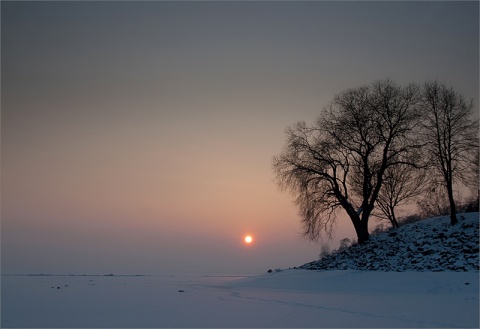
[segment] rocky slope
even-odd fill
[[[448,216],[432,218],[409,224],[370,237],[370,241],[361,245],[353,245],[341,251],[336,251],[319,260],[305,264],[299,267],[303,269],[320,270],[345,269],[387,271],[479,271],[479,213],[458,214],[459,222],[455,227],[450,225]]]

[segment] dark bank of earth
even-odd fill
[[[318,260],[303,265],[297,268],[313,270],[344,270],[348,269],[359,270],[390,271],[479,271],[479,213],[458,214],[459,223],[451,227],[449,216],[432,218],[409,224],[376,235],[372,235],[367,243],[353,245],[341,251],[336,251]]]

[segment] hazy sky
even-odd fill
[[[438,79],[452,85],[467,98],[474,98],[478,109],[479,71],[479,2],[62,2],[1,2],[1,187],[2,191],[1,223],[2,273],[158,273],[187,271],[237,273],[263,272],[270,268],[296,266],[318,258],[320,247],[301,239],[299,218],[290,196],[276,189],[271,158],[280,152],[285,142],[284,128],[298,121],[312,121],[337,92],[388,77],[400,83]],[[335,239],[354,236],[351,222],[341,219]],[[246,247],[241,241],[246,232],[254,235],[254,244]]]

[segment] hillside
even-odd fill
[[[367,243],[353,245],[341,251],[336,251],[318,260],[300,266],[301,269],[320,270],[340,270],[347,269],[385,271],[479,271],[479,213],[458,214],[459,222],[455,227],[450,225],[448,216],[432,218],[409,224],[376,235],[372,235]]]

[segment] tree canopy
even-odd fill
[[[426,89],[416,84],[410,84],[401,86],[390,80],[381,80],[368,85],[346,90],[336,95],[331,103],[325,106],[313,124],[299,122],[286,129],[287,140],[282,152],[272,160],[278,186],[282,189],[290,191],[295,199],[304,229],[304,236],[316,241],[322,233],[332,234],[339,210],[343,210],[351,220],[360,243],[369,239],[368,222],[375,207],[389,205],[394,207],[420,191],[412,188],[409,169],[425,168],[428,163],[423,155],[430,142],[421,132],[427,127],[425,123]],[[403,182],[399,179],[399,175],[406,175]],[[405,192],[407,186],[412,190]],[[385,202],[390,198],[390,204]]]

